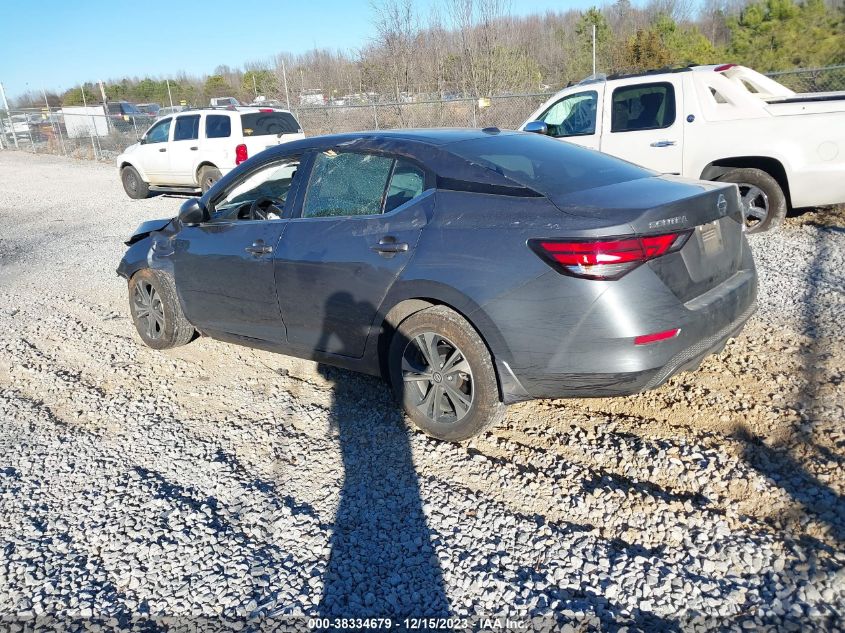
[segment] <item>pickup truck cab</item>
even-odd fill
[[[160,118],[146,132],[139,142],[130,146],[118,157],[116,162],[124,189],[130,198],[145,198],[153,191],[205,192],[224,175],[255,154],[282,143],[305,138],[297,119],[288,111],[274,108],[230,107],[225,109],[211,108],[188,110]]]
[[[648,72],[640,74],[590,78],[559,92],[543,104],[522,124],[521,129],[549,135],[634,162],[658,172],[706,180],[718,180],[737,184],[745,211],[747,231],[762,232],[781,224],[788,208],[814,207],[845,203],[845,92],[798,94],[750,68],[728,64]]]

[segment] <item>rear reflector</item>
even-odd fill
[[[677,328],[661,332],[638,336],[634,340],[635,345],[643,345],[667,339],[673,338],[679,334],[680,330],[681,329]]]
[[[237,166],[244,162],[248,159],[248,155],[247,146],[244,144],[238,144],[235,149],[235,161]]]
[[[603,280],[616,280],[646,261],[681,249],[692,231],[685,231],[658,235],[591,240],[539,239],[529,240],[529,246],[539,255],[561,273],[581,278]]]

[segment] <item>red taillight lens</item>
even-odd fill
[[[569,275],[589,279],[616,280],[646,261],[680,249],[692,232],[689,231],[658,235],[600,240],[529,240],[530,247],[560,272]]]
[[[732,68],[736,66],[736,64],[730,63],[726,64],[723,64],[716,67],[714,69],[715,72],[723,72]]]
[[[265,113],[274,112],[274,109],[272,108],[259,108],[259,112]]]
[[[237,166],[244,162],[248,159],[248,155],[247,146],[244,144],[238,144],[235,149],[235,161]]]

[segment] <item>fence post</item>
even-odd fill
[[[89,113],[89,114],[93,128],[89,128],[89,132],[92,144],[92,149],[94,153],[95,160],[99,160],[99,155],[95,144],[94,137],[96,130],[96,122],[93,117],[93,115]],[[81,85],[81,93],[83,101],[83,106],[87,111],[87,101],[85,97],[84,89],[84,85]]]
[[[2,99],[7,115],[14,144],[16,149],[19,149],[19,146],[16,133],[14,127],[14,125],[6,96],[5,91],[3,87],[2,82],[0,82],[0,96]]]
[[[379,130],[379,124],[377,114],[376,104],[374,102],[372,105],[374,118],[375,128],[377,130]]]

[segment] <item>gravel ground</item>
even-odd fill
[[[760,309],[741,336],[694,373],[681,374],[656,391],[622,399],[540,401],[512,406],[503,426],[463,445],[440,443],[407,429],[385,386],[375,379],[202,338],[164,354],[141,346],[128,317],[125,283],[113,273],[130,232],[141,220],[174,215],[179,197],[127,200],[110,165],[0,151],[0,616],[9,624],[38,617],[99,618],[114,627],[139,616],[238,628],[247,620],[266,629],[290,616],[426,616],[534,618],[533,627],[577,630],[836,629],[845,610],[845,399],[842,388],[845,303],[845,215],[817,212],[789,219],[781,232],[752,238],[761,278]]]

